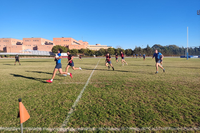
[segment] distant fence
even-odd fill
[[[200,58],[200,55],[188,55],[188,58]],[[180,56],[180,58],[187,58],[187,56]]]
[[[0,53],[0,55],[18,55],[16,54],[21,55],[35,55],[38,56],[36,55],[43,56],[54,56],[55,54],[51,52],[49,52],[43,51],[45,52],[41,51],[40,52],[36,52],[26,53]]]

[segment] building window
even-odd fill
[[[9,42],[9,40],[3,40],[3,42]]]

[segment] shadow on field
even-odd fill
[[[117,69],[113,70],[119,72],[124,72],[133,73],[146,74],[154,75],[155,74],[151,72],[139,71],[133,71],[119,70],[115,70]],[[96,69],[94,70],[104,71],[113,71],[112,69],[111,67],[110,70],[108,69]],[[95,69],[82,68],[84,70],[93,70]]]
[[[17,74],[9,74],[12,75],[15,77],[20,77],[33,80],[39,81],[43,83],[48,83],[46,82],[41,80],[45,80],[46,79],[37,78],[25,76]]]
[[[23,62],[52,62],[50,61],[34,61],[28,60],[30,61],[20,61]]]
[[[5,65],[13,65],[14,67],[14,64],[2,64]]]
[[[46,72],[40,71],[25,71],[27,72],[40,73],[48,74],[52,75],[53,73]]]

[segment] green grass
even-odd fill
[[[141,59],[127,58],[128,66],[122,66],[120,62],[116,63],[112,57],[112,62],[116,71],[108,70],[105,66],[105,60],[103,57],[99,63],[75,110],[71,117],[67,127],[72,127],[76,128],[81,127],[200,127],[200,59],[188,59],[190,60],[175,58],[164,58],[165,74],[160,68],[158,74],[155,74],[155,61],[147,57],[146,62]],[[52,59],[21,59],[22,66],[18,65],[14,66],[14,60],[8,59],[1,60],[0,67],[1,76],[0,77],[0,127],[20,127],[19,120],[17,117],[18,111],[18,98],[22,98],[22,102],[28,111],[31,117],[28,121],[24,123],[24,127],[48,127],[53,128],[61,126],[74,102],[85,84],[92,71],[96,65],[99,59],[92,58],[84,59],[82,61],[74,58],[75,66],[84,68],[82,71],[78,70],[75,71],[71,69],[68,71],[73,73],[73,78],[56,75],[55,79],[52,84],[45,83],[46,80],[51,78],[55,63]],[[63,69],[67,64],[65,58],[62,61]]]

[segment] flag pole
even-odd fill
[[[21,123],[21,127],[20,130],[21,128],[21,133],[23,133],[23,123]]]

